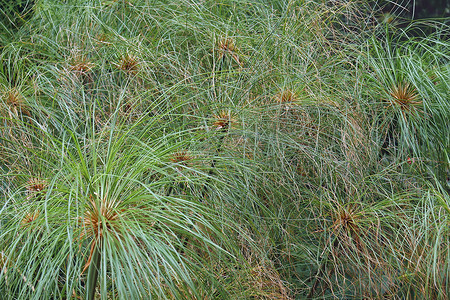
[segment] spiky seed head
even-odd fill
[[[77,51],[72,51],[72,56],[70,60],[69,66],[69,70],[73,72],[78,75],[86,75],[95,65],[93,62],[89,61],[87,57],[76,52]]]
[[[289,107],[296,103],[298,100],[297,94],[292,90],[290,89],[286,89],[281,91],[275,95],[275,100],[279,103],[286,106],[287,107]]]
[[[335,220],[333,224],[333,227],[335,231],[337,231],[343,228],[346,232],[347,231],[355,233],[359,231],[359,228],[357,222],[357,218],[355,210],[352,208],[347,209],[343,208],[342,208],[337,211]]]
[[[6,104],[12,107],[21,107],[23,104],[23,98],[21,95],[21,94],[17,88],[14,87],[5,92],[2,98],[5,100]]]
[[[0,109],[1,111],[6,110],[16,115],[20,112],[29,116],[30,116],[30,114],[27,109],[26,106],[25,100],[21,93],[16,87],[13,87],[9,89],[2,93],[1,97],[4,102],[7,106]]]
[[[339,241],[336,239],[336,245],[340,245],[340,242],[344,242],[349,245],[350,241],[353,241],[359,249],[361,247],[360,234],[360,224],[361,215],[359,210],[354,206],[344,207],[340,206],[334,213],[334,221],[332,225],[332,229],[337,237],[339,237]],[[346,251],[346,249],[340,249]]]
[[[139,61],[136,56],[135,56],[128,54],[124,56],[123,55],[118,65],[118,68],[123,71],[129,74],[133,75],[137,73],[139,69]]]
[[[170,159],[172,162],[177,163],[184,163],[184,164],[189,161],[193,159],[193,158],[188,152],[184,150],[185,151],[181,151],[174,153]]]
[[[238,51],[237,47],[236,47],[233,39],[228,37],[229,38],[224,38],[219,40],[217,48],[218,54],[219,59],[223,59],[226,54],[232,55],[230,56],[235,60],[238,65],[242,67],[243,65],[243,61],[242,63],[240,59],[236,52]]]
[[[235,44],[233,40],[234,39],[227,37],[229,38],[224,38],[218,41],[218,50],[223,53],[224,52],[228,52],[228,51],[232,52],[236,50]]]
[[[82,272],[86,271],[89,266],[94,253],[95,245],[102,243],[103,238],[106,234],[110,234],[117,239],[121,238],[120,226],[118,222],[121,216],[120,212],[125,210],[117,210],[118,202],[105,196],[104,198],[99,198],[95,192],[95,196],[89,195],[89,205],[82,217],[79,217],[79,222],[84,229],[80,235],[80,239],[84,237],[92,239],[90,254]]]
[[[40,213],[39,210],[36,210],[36,211],[29,213],[27,213],[23,219],[21,221],[21,225],[23,226],[27,226],[33,222],[38,218]]]
[[[47,185],[47,181],[43,179],[37,178],[32,178],[28,180],[27,185],[27,191],[32,192],[40,192],[46,189]]]
[[[213,126],[217,129],[227,129],[231,127],[236,121],[235,119],[230,113],[226,112],[220,112],[219,114],[214,116],[215,120],[213,124]]]
[[[182,169],[181,165],[186,166],[190,165],[190,161],[194,159],[194,157],[190,155],[187,151],[183,150],[185,151],[181,151],[174,153],[170,159],[171,162],[178,164],[177,168],[180,172]]]
[[[104,236],[105,232],[113,233],[115,235],[119,234],[117,220],[119,219],[120,215],[116,208],[117,204],[116,201],[109,200],[105,196],[105,199],[99,199],[95,200],[95,197],[90,196],[89,205],[85,212],[83,217],[80,217],[80,223],[84,226],[85,232],[81,235],[84,236],[92,237],[96,240],[99,240]]]
[[[406,111],[408,112],[414,110],[416,106],[420,105],[423,101],[418,100],[418,95],[417,90],[408,83],[402,82],[392,86],[389,91],[389,95],[391,96],[390,102],[399,107],[402,111]]]

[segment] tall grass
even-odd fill
[[[449,297],[449,169],[450,129],[448,26],[439,21],[417,21],[406,26],[399,20],[387,21],[379,9],[356,1],[99,1],[87,0],[64,3],[57,1],[39,0],[21,21],[3,20],[0,54],[1,131],[0,140],[1,193],[0,226],[0,294],[6,299],[64,299],[68,298],[105,299],[279,299],[330,298],[445,299]],[[425,23],[434,33],[425,37],[417,35]]]

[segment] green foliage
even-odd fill
[[[329,298],[446,299],[450,283],[449,222],[450,109],[449,100],[450,67],[449,27],[441,20],[419,21],[406,25],[378,17],[382,12],[357,1],[147,1],[64,1],[37,0],[27,17],[4,23],[0,59],[0,293],[4,299],[152,299],[280,299]],[[426,25],[432,34],[418,38],[417,33]],[[8,5],[1,13],[11,12],[19,8]]]
[[[0,47],[4,43],[8,43],[8,38],[18,29],[31,18],[33,11],[34,0],[0,0],[0,35],[1,33],[0,42]]]

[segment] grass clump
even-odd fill
[[[37,0],[18,26],[2,19],[0,56],[0,295],[6,299],[151,299],[318,299],[331,298],[354,299],[447,299],[449,283],[449,192],[450,106],[448,101],[450,44],[445,38],[450,30],[443,20],[406,21],[384,17],[382,9],[359,2],[269,1],[90,1],[66,2]],[[432,32],[425,37],[418,34],[425,24]]]

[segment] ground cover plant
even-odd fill
[[[112,1],[90,0],[68,1],[36,0],[1,6],[0,39],[0,294],[2,299],[404,299],[448,299],[450,295],[450,103],[450,51],[448,19],[409,21],[401,18],[401,4],[388,15],[381,4],[358,1],[245,1],[156,1],[146,0]]]

